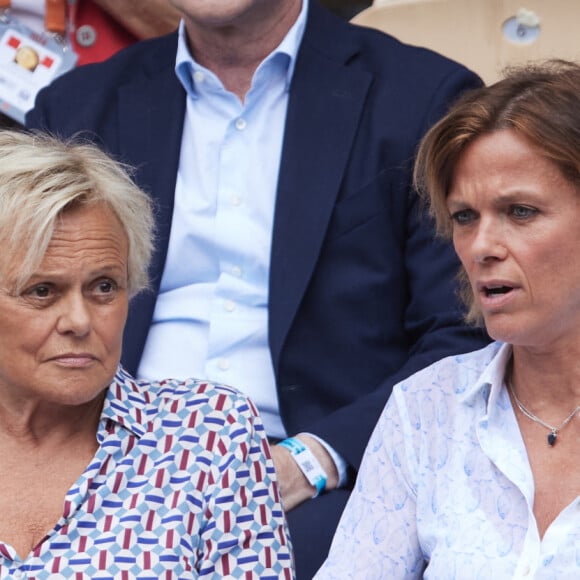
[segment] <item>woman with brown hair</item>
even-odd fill
[[[367,449],[355,489],[343,516],[327,561],[316,578],[541,578],[580,578],[580,464],[578,460],[580,424],[580,67],[574,63],[554,62],[512,70],[504,80],[466,95],[425,137],[419,151],[415,174],[417,184],[427,197],[440,232],[452,238],[462,265],[470,321],[481,321],[496,342],[478,352],[446,358],[396,386]]]

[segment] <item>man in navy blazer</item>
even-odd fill
[[[303,476],[298,497],[291,488],[299,471],[287,449],[276,444],[272,449],[287,509],[296,556],[298,578],[310,578],[323,560],[368,439],[394,384],[417,370],[446,355],[477,349],[488,340],[482,331],[464,327],[454,282],[459,266],[452,248],[434,237],[433,229],[412,189],[412,164],[417,144],[428,127],[441,116],[458,93],[480,84],[478,77],[461,66],[425,49],[407,46],[386,35],[341,21],[310,0],[305,29],[298,51],[289,92],[274,212],[269,278],[268,335],[281,418],[287,434],[308,433],[318,437],[334,450],[348,467],[351,478],[340,490],[327,482],[326,493],[310,501],[313,488]],[[167,254],[187,96],[175,73],[178,34],[137,44],[102,64],[80,68],[59,79],[39,95],[35,109],[28,115],[27,127],[47,129],[64,137],[81,132],[136,168],[135,181],[155,198],[157,211],[157,247],[151,272],[152,291],[138,296],[132,302],[124,340],[123,363],[132,374],[137,371],[150,326]],[[301,6],[300,0],[243,0],[249,11],[261,5]],[[336,466],[320,444],[312,447],[323,467]],[[188,1],[171,0],[179,8],[188,16]]]

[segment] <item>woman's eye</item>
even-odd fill
[[[452,221],[456,224],[460,225],[464,225],[470,223],[474,219],[475,215],[473,211],[468,209],[464,210],[460,210],[453,213],[450,217]]]
[[[37,298],[44,298],[49,297],[51,293],[51,289],[49,285],[45,284],[42,284],[32,287],[28,292],[29,295]]]
[[[104,280],[99,282],[96,286],[96,291],[102,294],[108,294],[112,292],[116,289],[117,286],[113,281],[109,280]]]
[[[533,208],[527,206],[515,205],[510,208],[511,215],[518,219],[525,219],[531,217],[537,213],[537,210]]]

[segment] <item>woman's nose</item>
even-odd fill
[[[91,327],[91,318],[90,307],[82,293],[83,292],[72,292],[62,299],[60,304],[61,310],[57,324],[57,330],[63,334],[72,334],[79,337],[87,335],[90,331]]]
[[[505,258],[507,251],[501,225],[493,220],[480,219],[473,237],[471,248],[472,259],[476,262],[480,263],[492,260],[500,260]]]

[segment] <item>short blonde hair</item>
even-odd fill
[[[508,69],[503,79],[492,85],[470,91],[460,98],[445,116],[426,133],[419,147],[414,172],[415,187],[429,206],[432,215],[435,219],[438,233],[448,238],[452,236],[452,225],[446,203],[457,165],[469,145],[482,136],[504,129],[512,130],[527,141],[538,153],[557,166],[565,179],[580,189],[580,67],[577,63],[560,60],[552,60]],[[459,274],[462,281],[462,297],[469,310],[467,321],[481,323],[481,317],[463,269]]]
[[[24,257],[18,268],[17,285],[24,284],[41,262],[45,254],[59,216],[68,210],[80,205],[103,204],[112,210],[124,229],[128,242],[128,289],[130,297],[148,286],[148,270],[153,248],[153,214],[149,197],[132,182],[129,169],[115,161],[94,145],[72,139],[64,141],[48,135],[14,130],[0,130],[0,236],[4,267],[24,248]]]

